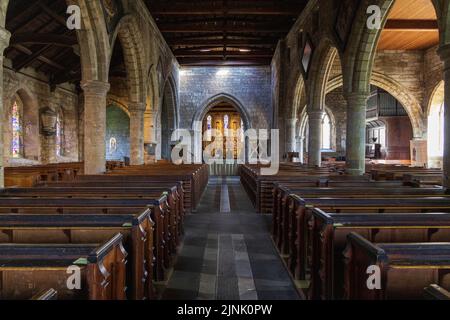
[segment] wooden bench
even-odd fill
[[[49,290],[44,290],[41,292],[32,297],[31,300],[38,301],[47,301],[56,300],[58,299],[57,295],[57,291],[53,289],[47,289]]]
[[[372,188],[372,183],[367,183],[359,187],[333,188],[299,188],[284,184],[278,184],[273,193],[273,215],[272,234],[274,239],[277,244],[280,251],[285,255],[289,249],[286,246],[288,245],[289,230],[292,228],[289,208],[290,204],[288,199],[290,195],[295,195],[306,198],[325,198],[327,197],[336,198],[340,197],[345,198],[410,198],[432,196],[447,196],[444,189],[440,187],[432,188],[423,188],[401,187],[389,189],[376,187]],[[360,193],[362,186],[364,189],[364,193]]]
[[[311,246],[310,220],[316,207],[328,213],[333,214],[345,212],[346,214],[355,213],[377,214],[396,213],[403,213],[450,212],[450,199],[443,197],[399,198],[390,199],[388,198],[369,198],[365,199],[351,198],[301,198],[295,195],[289,195],[289,218],[288,239],[289,264],[297,279],[304,280],[306,276],[306,262],[309,260],[308,251]]]
[[[70,299],[95,300],[125,300],[126,260],[127,254],[122,245],[122,235],[118,234],[102,245],[90,244],[65,244],[61,245],[39,244],[0,244],[0,270],[2,278],[2,285],[0,289],[0,299],[17,300],[25,300],[45,289],[51,287],[58,291],[58,298],[62,300]],[[81,290],[72,290],[67,287],[68,276],[68,267],[78,266],[81,274]]]
[[[357,233],[351,233],[348,237],[348,243],[345,253],[345,298],[352,300],[381,300],[396,299],[407,300],[423,298],[423,288],[436,281],[438,285],[448,288],[450,284],[448,280],[444,275],[450,273],[450,243],[416,243],[374,244]],[[372,289],[367,286],[368,276],[367,271],[369,266],[375,266],[380,269],[381,285],[380,289]]]
[[[153,222],[150,217],[150,210],[146,210],[139,214],[132,215],[34,215],[0,214],[0,243],[31,244],[73,244],[96,243],[107,241],[117,233],[123,234],[123,244],[126,251],[130,254],[128,258],[131,262],[128,266],[127,279],[128,289],[128,298],[136,300],[151,299],[156,298],[153,286],[153,269],[154,265],[153,244]]]
[[[309,295],[311,299],[320,299],[325,300],[342,299],[344,295],[343,288],[344,281],[343,276],[344,262],[341,257],[346,245],[346,236],[352,232],[356,232],[373,243],[426,242],[450,242],[450,213],[421,213],[413,214],[409,213],[383,214],[328,214],[317,208],[313,212],[313,216],[310,224],[311,246],[310,255],[311,285],[309,289]]]
[[[431,285],[425,288],[424,291],[424,298],[427,300],[450,300],[450,292],[439,286],[435,284],[431,284]]]
[[[71,198],[67,199],[61,198],[0,198],[0,213],[33,214],[135,214],[141,212],[147,208],[151,211],[151,216],[155,224],[154,239],[155,245],[156,267],[155,276],[157,280],[164,280],[167,275],[166,270],[170,268],[173,256],[177,253],[170,251],[170,242],[174,241],[169,231],[169,213],[167,209],[167,196],[162,196],[158,199],[122,199]]]

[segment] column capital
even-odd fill
[[[128,108],[130,112],[145,112],[146,108],[146,104],[145,103],[137,102],[139,103],[134,102],[130,102],[128,105]]]
[[[344,95],[348,102],[352,101],[367,101],[370,95],[370,93],[368,92],[362,91],[360,92],[345,92]]]
[[[106,96],[106,95],[110,89],[110,84],[106,82],[95,80],[89,80],[87,81],[82,81],[81,83],[81,87],[83,90],[85,94],[91,95]]]
[[[323,117],[325,112],[323,111],[325,110],[308,110],[307,113],[309,120],[322,120]]]
[[[3,52],[9,45],[11,34],[9,31],[2,27],[0,27],[0,53],[3,54]]]

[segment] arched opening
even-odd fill
[[[172,141],[172,135],[174,131],[177,127],[177,122],[176,107],[175,92],[172,83],[168,80],[164,88],[162,104],[160,116],[160,122],[161,126],[160,131],[160,138],[161,158],[165,160],[170,160],[172,150],[176,143],[176,141]]]
[[[373,159],[395,160],[406,161],[411,160],[411,153],[410,142],[413,138],[413,127],[409,116],[403,105],[392,95],[388,92],[376,86],[371,85],[371,94],[367,103],[366,128],[366,157]]]
[[[105,139],[106,151],[106,160],[117,160],[122,161],[126,158],[130,158],[130,118],[123,108],[115,104],[111,104],[106,109],[106,116],[107,122]]]
[[[205,152],[209,146],[211,149],[211,156],[215,159],[221,159],[227,162],[235,163],[239,159],[243,157],[245,150],[244,122],[239,112],[234,106],[227,102],[221,102],[210,109],[202,121],[203,143],[202,151]],[[202,159],[205,163],[205,158]]]
[[[444,142],[444,83],[445,82],[441,81],[434,91],[429,108],[428,115],[428,166],[434,168],[443,168]]]

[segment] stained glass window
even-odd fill
[[[227,136],[228,136],[229,122],[229,117],[230,116],[226,115],[224,117],[224,135]]]
[[[62,110],[59,110],[57,114],[56,123],[56,152],[57,156],[64,156],[64,120]]]
[[[22,157],[22,123],[21,112],[19,104],[15,101],[14,101],[11,112],[12,139],[11,146],[12,158],[18,158]]]
[[[207,141],[211,141],[212,139],[212,118],[213,117],[209,116],[207,118]]]

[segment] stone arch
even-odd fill
[[[168,160],[171,154],[171,148],[170,150],[172,132],[179,127],[179,114],[177,106],[177,99],[175,82],[173,77],[169,77],[166,82],[164,88],[160,111],[158,115],[158,119],[160,119],[160,150],[162,158]]]
[[[382,73],[376,72],[372,72],[370,82],[370,84],[374,85],[388,92],[402,104],[410,119],[413,129],[414,138],[423,138],[426,133],[426,124],[424,120],[425,118],[420,104],[414,96],[410,94],[406,88],[394,79]],[[328,93],[342,86],[343,84],[343,76],[335,78],[328,83],[327,92]]]
[[[120,41],[124,52],[124,60],[127,72],[128,88],[130,101],[134,103],[146,103],[146,76],[145,71],[147,68],[145,60],[145,54],[142,37],[135,17],[131,15],[126,15],[120,20],[113,37],[113,45]],[[109,65],[113,51],[112,47],[110,51]]]
[[[73,3],[78,5],[81,9],[82,23],[82,28],[76,32],[80,49],[80,55],[82,70],[82,83],[87,83],[90,81],[100,81],[106,83],[108,82],[110,45],[108,33],[104,17],[103,9],[101,5],[100,1],[76,0],[73,1],[67,0],[67,3]]]
[[[375,1],[367,0],[363,0],[360,4],[352,27],[351,32],[342,61],[344,80],[343,84],[344,88],[344,92],[351,93],[368,93],[370,90],[370,79],[372,72],[378,42],[387,19],[389,12],[395,0],[381,0]],[[381,28],[377,28],[371,29],[367,28],[367,8],[371,5],[378,5],[381,10]]]
[[[306,93],[305,82],[303,76],[300,76],[298,79],[295,90],[294,94],[293,105],[291,112],[291,118],[294,119],[299,119],[299,114],[306,103]]]
[[[445,86],[444,81],[439,81],[433,90],[427,107],[427,111],[428,129],[427,134],[428,146],[427,150],[428,166],[435,168],[443,168],[444,140],[444,133],[445,127],[443,110],[445,110],[444,105],[444,100]]]
[[[224,102],[228,103],[234,107],[239,113],[244,123],[244,129],[247,130],[252,128],[251,118],[244,106],[237,98],[232,95],[225,93],[220,93],[209,98],[205,100],[197,110],[194,115],[192,121],[192,130],[194,134],[194,147],[195,163],[201,163],[202,159],[201,152],[202,154],[202,124],[203,120],[209,111],[216,105]],[[245,154],[247,155],[247,145]]]
[[[238,110],[244,122],[245,129],[249,129],[252,128],[251,119],[247,111],[241,102],[235,97],[226,93],[220,93],[209,98],[203,102],[201,106],[196,112],[193,117],[192,124],[192,129],[197,131],[199,122],[201,128],[201,123],[204,118],[209,111],[211,109],[218,104],[225,102],[230,104]]]
[[[426,114],[427,116],[430,114],[433,104],[439,103],[443,103],[444,101],[444,84],[445,84],[443,80],[440,80],[433,88],[427,106],[427,110]]]
[[[450,43],[450,0],[431,0],[433,4],[438,18],[438,22],[440,33],[440,42],[441,46],[443,46]]]
[[[325,106],[325,99],[327,86],[329,78],[333,65],[338,54],[338,50],[333,46],[333,42],[325,36],[320,43],[314,54],[311,72],[314,76],[309,83],[310,83],[310,103],[309,107],[315,110],[322,110]]]

